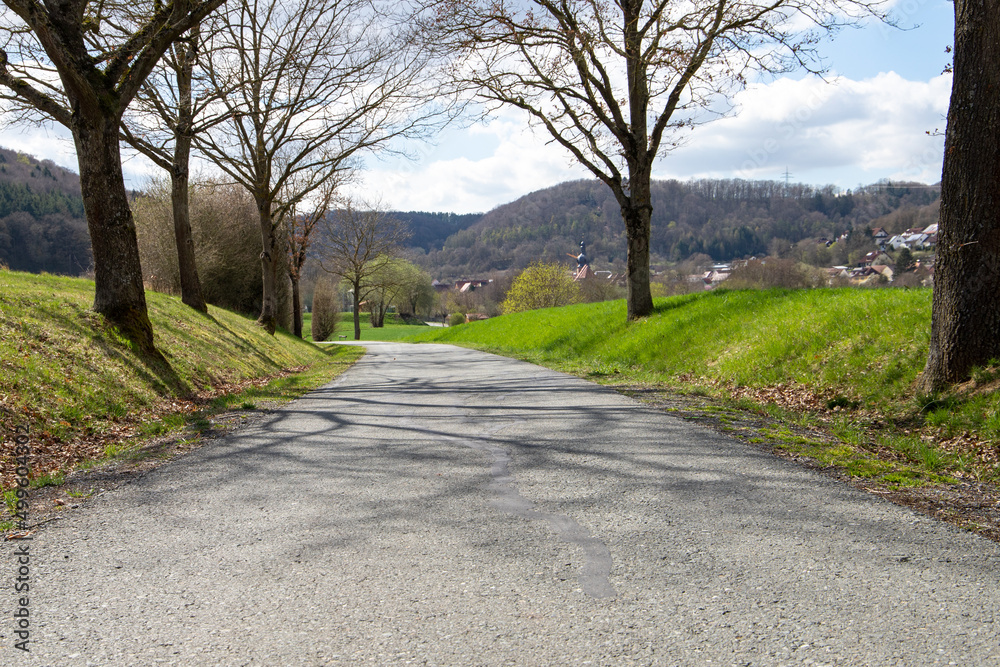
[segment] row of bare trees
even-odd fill
[[[130,133],[137,146],[153,155],[151,135],[164,128],[173,152],[159,163],[184,180],[187,138],[255,199],[260,220],[263,303],[259,322],[273,332],[276,257],[284,240],[277,230],[292,210],[364,152],[429,131],[446,112],[437,107],[436,62],[447,61],[448,82],[483,102],[487,112],[500,106],[519,108],[612,190],[620,208],[627,241],[628,319],[643,317],[653,312],[649,274],[650,182],[654,161],[678,144],[690,128],[725,111],[733,94],[753,79],[798,68],[820,71],[815,48],[819,36],[868,19],[887,20],[882,0],[432,0],[394,3],[371,0],[297,0],[285,3],[244,0],[216,0],[155,0],[151,5],[110,0],[3,0],[7,10],[0,21],[0,84],[27,117],[45,116],[71,128],[76,145],[95,262],[95,308],[151,350],[152,332],[146,313],[134,228],[121,175],[118,137],[125,110],[140,94],[165,122]],[[958,379],[971,365],[1000,355],[999,310],[994,298],[1000,253],[992,239],[996,228],[995,141],[980,141],[994,133],[996,67],[989,66],[1000,27],[998,0],[976,3],[956,0],[955,88],[949,121],[942,209],[941,266],[928,385]],[[152,75],[163,54],[176,43],[166,63],[177,94],[166,98]],[[187,231],[182,219],[175,222],[180,246]],[[186,301],[201,306],[193,281]]]
[[[387,146],[394,139],[423,137],[449,116],[449,106],[437,103],[432,51],[417,40],[404,15],[390,5],[366,0],[302,0],[279,3],[268,0],[243,0],[228,11],[211,17],[180,40],[154,73],[156,82],[146,87],[122,129],[127,142],[170,172],[174,183],[174,211],[184,302],[203,308],[191,247],[186,200],[191,145],[252,196],[258,211],[261,243],[262,306],[258,322],[273,334],[277,321],[276,294],[284,253],[290,249],[295,333],[301,336],[302,322],[298,285],[315,226],[331,206],[338,186],[346,180],[362,154]]]
[[[276,325],[275,294],[279,267],[289,241],[293,242],[293,279],[306,255],[309,227],[326,211],[334,185],[344,179],[363,154],[388,147],[394,139],[425,137],[449,117],[451,107],[437,95],[433,49],[419,39],[408,5],[377,0],[296,0],[290,3],[259,0],[154,0],[153,4],[102,0],[12,0],[0,17],[0,85],[15,114],[27,122],[57,121],[74,133],[94,260],[96,284],[94,307],[147,350],[156,353],[145,301],[135,225],[124,186],[119,145],[120,137],[170,174],[174,225],[183,300],[197,310],[207,309],[194,255],[188,196],[191,155],[195,151],[251,194],[257,209],[261,246],[262,305],[259,322],[272,333]]]

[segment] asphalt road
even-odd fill
[[[370,354],[338,380],[274,413],[265,423],[221,438],[117,491],[105,493],[39,534],[31,544],[31,657],[13,648],[15,592],[3,587],[0,663],[51,665],[873,665],[1000,665],[1000,547],[671,417],[584,381],[519,362],[447,346],[367,343]],[[13,543],[3,543],[1,565],[9,582],[17,571]]]

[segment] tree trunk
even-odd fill
[[[631,321],[653,314],[653,305],[650,284],[650,250],[651,212],[649,208],[644,207],[627,211],[623,210],[623,216],[625,220],[627,241],[627,320]]]
[[[627,246],[626,268],[627,272],[627,320],[632,321],[653,314],[653,305],[650,284],[650,246],[652,206],[651,201],[651,173],[638,168],[633,168],[629,192],[616,193],[618,198],[626,230]]]
[[[295,337],[302,338],[303,324],[303,319],[300,290],[299,278],[293,272],[289,272],[292,286],[293,326],[293,333]]]
[[[360,316],[360,286],[358,282],[354,282],[353,285],[353,308],[354,340],[359,341],[361,340]]]
[[[643,4],[642,0],[630,0],[621,4],[624,22],[623,34],[626,63],[631,140],[631,147],[625,150],[629,173],[629,193],[617,193],[626,229],[627,245],[627,320],[632,321],[653,314],[653,305],[650,287],[649,252],[651,229],[651,176],[653,155],[648,154],[648,110],[650,97],[646,62],[639,32],[639,22]]]
[[[174,164],[171,174],[171,194],[175,236],[179,265],[182,302],[194,309],[204,313],[208,311],[202,290],[196,264],[194,243],[190,220],[189,195],[189,158],[191,141],[190,136],[183,140],[178,136],[175,148]],[[185,146],[182,150],[182,142]]]
[[[955,0],[954,74],[945,145],[938,246],[935,271],[930,350],[920,387],[929,392],[967,378],[971,369],[1000,358],[1000,240],[1000,97],[1000,15],[1000,0]]]
[[[258,211],[262,242],[262,251],[260,255],[262,272],[262,308],[257,323],[264,328],[269,334],[274,335],[277,325],[277,308],[276,291],[278,262],[277,257],[278,244],[276,231],[271,219],[270,202],[267,197],[257,199]]]
[[[192,139],[191,133],[192,121],[192,71],[195,55],[187,53],[187,47],[181,46],[184,51],[182,65],[177,71],[177,79],[179,106],[177,123],[174,133],[175,147],[171,172],[172,204],[175,236],[178,255],[182,302],[200,312],[207,313],[207,306],[204,299],[195,260],[194,242],[190,222],[189,195],[189,167]]]
[[[135,342],[146,352],[155,352],[152,329],[146,305],[136,231],[124,183],[119,147],[118,119],[113,115],[100,114],[99,118],[87,118],[77,109],[72,130],[79,162],[81,187],[93,252],[95,275],[95,291],[94,310],[116,325],[124,336]]]

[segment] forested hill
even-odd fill
[[[834,188],[771,181],[707,180],[684,182],[654,181],[652,191],[653,214],[651,248],[655,261],[679,261],[701,252],[718,261],[766,254],[771,248],[811,238],[834,238],[850,230],[878,224],[891,233],[925,222],[930,225],[940,188],[919,184],[880,183],[844,193]],[[625,258],[624,230],[616,200],[605,185],[595,180],[568,182],[530,194],[485,214],[477,223],[448,237],[441,249],[428,251],[417,260],[437,277],[467,277],[497,270],[520,269],[537,260],[566,260],[566,252],[575,252],[581,240],[587,241],[588,255],[601,265],[622,265]]]
[[[40,161],[28,155],[0,147],[0,260],[12,269],[25,271],[77,275],[87,270],[91,263],[90,243],[85,219],[78,175],[47,160]]]
[[[451,236],[469,227],[477,222],[482,218],[484,214],[464,214],[421,212],[391,212],[392,216],[408,224],[411,231],[411,235],[408,245],[414,248],[418,248],[425,252],[441,249],[445,241]]]

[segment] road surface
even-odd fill
[[[1000,551],[998,545],[877,499],[586,382],[524,363],[449,346],[366,343],[370,354],[335,382],[275,412],[266,422],[219,439],[121,489],[101,495],[37,535],[31,545],[30,656],[13,648],[15,593],[5,585],[0,664],[55,665],[1000,665]],[[7,542],[0,565],[14,579],[16,542]]]

